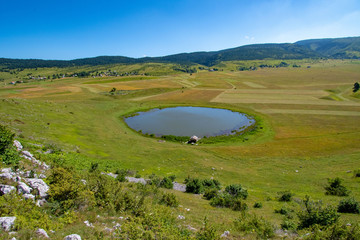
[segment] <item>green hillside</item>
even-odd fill
[[[121,56],[100,56],[92,58],[87,58],[71,60],[51,60],[29,59],[16,59],[0,58],[0,67],[7,69],[26,68],[55,67],[61,68],[79,66],[93,66],[115,64],[157,63],[193,64],[199,64],[207,66],[213,66],[223,61],[246,60],[255,60],[274,59],[278,60],[291,59],[324,58],[332,58],[337,59],[341,58],[350,59],[360,58],[360,37],[352,37],[350,38],[324,39],[305,40],[294,43],[272,44],[257,44],[241,46],[236,48],[227,49],[218,51],[206,52],[183,53],[159,57],[133,58]]]

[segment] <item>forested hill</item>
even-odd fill
[[[0,67],[9,69],[20,68],[53,67],[65,67],[91,65],[89,66],[114,64],[118,63],[129,64],[151,62],[177,63],[182,64],[199,64],[211,66],[221,61],[240,60],[284,59],[325,58],[360,58],[360,37],[350,37],[348,38],[324,39],[304,40],[292,44],[288,43],[280,44],[260,44],[248,45],[224,50],[209,52],[202,52],[184,53],[160,57],[132,58],[120,56],[102,56],[91,58],[76,59],[67,61],[63,60],[50,60],[28,59],[16,59],[0,58]]]
[[[360,58],[360,37],[351,37],[347,38],[323,39],[304,40],[294,43],[298,45],[304,46],[310,50],[315,51],[322,55],[326,57],[333,58]]]

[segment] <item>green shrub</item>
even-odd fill
[[[260,202],[255,202],[253,206],[255,208],[262,208],[262,203]]]
[[[289,191],[285,191],[281,192],[278,192],[279,196],[279,201],[285,202],[289,202],[291,201],[294,194],[293,194]]]
[[[328,186],[325,187],[326,193],[326,195],[343,196],[348,196],[350,193],[350,191],[346,189],[346,187],[342,185],[342,179],[341,179],[337,177],[337,178],[332,179],[328,179]]]
[[[236,198],[240,198],[245,199],[247,198],[248,194],[247,190],[243,188],[240,184],[234,184],[230,185],[225,188],[225,192],[229,193],[231,195]]]
[[[10,131],[6,126],[0,125],[0,155],[4,153],[5,149],[9,148],[13,143],[13,141],[15,134]]]
[[[217,196],[218,192],[218,190],[214,189],[208,189],[206,190],[205,191],[205,192],[203,196],[205,199],[210,200],[215,197]]]
[[[123,169],[120,169],[116,171],[116,174],[118,174],[116,178],[117,181],[122,182],[127,182],[126,175],[127,177],[127,170]]]
[[[170,175],[169,178],[172,182],[174,182],[176,178],[176,176],[174,175]]]
[[[255,232],[258,238],[262,239],[266,239],[271,238],[274,236],[274,228],[271,224],[271,223],[267,221],[263,218],[256,215],[249,215],[245,214],[240,217],[234,221],[234,225],[236,230],[241,231],[239,232],[251,233]]]
[[[356,201],[353,197],[349,197],[351,198],[348,198],[341,200],[338,206],[338,210],[337,211],[341,213],[352,213],[359,214],[360,212],[360,203]]]
[[[237,199],[233,197],[233,196],[226,192],[222,192],[218,194],[210,200],[210,205],[216,207],[224,207],[231,208],[233,205],[235,200]]]
[[[317,225],[313,226],[310,230],[311,230],[312,234],[309,235],[304,237],[303,239],[307,240],[320,239],[341,240],[351,240],[360,239],[360,225],[358,224],[346,224],[338,222],[339,223],[334,224],[328,228],[327,229],[321,228],[321,227]]]
[[[281,226],[281,229],[286,230],[296,230],[298,226],[297,225],[294,221],[287,219],[283,220],[283,221],[280,226]]]
[[[204,221],[203,226],[196,234],[196,239],[199,240],[214,240],[219,238],[216,235],[216,231],[214,227],[208,223],[208,221],[206,217],[205,217]]]
[[[231,209],[235,211],[239,211],[243,212],[247,210],[248,208],[247,204],[242,200],[242,199],[238,198],[234,200],[232,204]]]
[[[15,147],[11,146],[7,148],[6,148],[0,156],[0,161],[5,163],[7,165],[11,165],[16,166],[18,165],[20,160],[20,156],[18,152]]]
[[[170,207],[178,207],[179,203],[176,197],[173,193],[164,193],[160,201],[160,204],[163,204]]]
[[[215,189],[219,190],[221,189],[221,185],[219,181],[214,179],[204,179],[203,181],[202,179],[202,184],[205,190],[206,189]]]
[[[160,185],[160,187],[164,188],[171,189],[173,188],[173,184],[171,180],[169,178],[165,177],[161,180]]]
[[[357,177],[355,178],[360,177],[360,169],[358,169],[354,171],[354,177]]]
[[[191,179],[187,181],[186,186],[186,192],[189,193],[199,194],[203,192],[204,191],[204,187],[203,186],[202,181],[196,178],[195,179]]]
[[[160,184],[162,180],[161,178],[154,174],[152,174],[149,176],[150,182],[149,180],[149,184],[157,187],[160,187]]]
[[[306,196],[304,200],[303,201],[303,210],[298,213],[298,215],[300,222],[298,228],[301,229],[307,228],[312,226],[317,225],[321,228],[326,228],[332,225],[338,221],[339,216],[335,208],[331,206],[323,206],[323,203],[320,201],[316,201],[318,202],[311,201],[309,196]]]
[[[94,172],[98,170],[99,164],[97,163],[91,163],[91,165],[89,171],[90,172]]]

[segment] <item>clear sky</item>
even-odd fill
[[[0,57],[15,58],[72,59],[107,55],[135,57],[152,56],[161,56],[185,52],[220,50],[255,43],[274,43],[293,42],[306,39],[360,36],[360,0],[106,0],[31,0],[0,0]]]

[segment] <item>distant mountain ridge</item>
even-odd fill
[[[348,59],[356,59],[360,58],[360,37],[347,37],[349,38],[317,39],[304,40],[293,43],[267,44],[260,44],[246,45],[234,48],[217,51],[207,52],[201,52],[183,53],[159,57],[132,58],[121,56],[100,56],[96,57],[71,60],[52,60],[30,59],[20,59],[0,58],[0,67],[11,69],[19,68],[54,67],[59,67],[82,66],[89,65],[91,66],[113,64],[129,64],[155,62],[164,63],[193,64],[199,64],[207,66],[212,66],[222,61],[241,60],[285,59],[323,58],[330,58],[337,59],[341,58]]]

